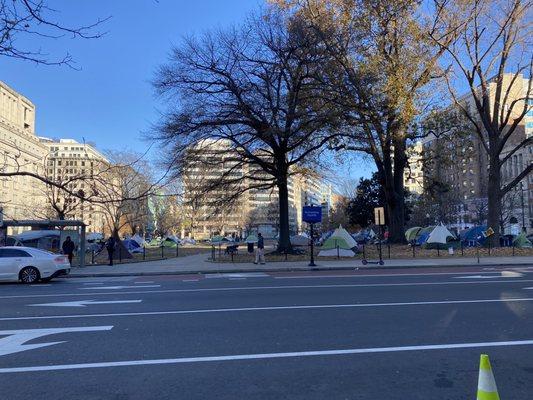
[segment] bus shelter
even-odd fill
[[[37,231],[42,230],[56,230],[59,228],[60,232],[66,227],[75,228],[79,236],[79,263],[80,267],[85,267],[86,236],[86,225],[83,221],[77,220],[4,220],[0,222],[0,246],[5,246],[7,235],[7,229],[10,227],[29,227],[33,230]]]

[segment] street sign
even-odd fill
[[[376,207],[375,209],[374,207],[375,224],[381,226],[381,225],[385,225],[385,214],[384,207]]]
[[[302,216],[302,220],[305,222],[313,224],[314,223],[320,223],[322,220],[322,207],[320,206],[304,206],[303,209]]]
[[[493,235],[495,233],[493,229],[490,226],[484,233],[483,231],[483,234],[485,237],[489,237]]]

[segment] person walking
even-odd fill
[[[62,245],[63,254],[68,256],[69,263],[72,267],[73,253],[75,249],[75,245],[70,236],[67,236],[65,240]]]
[[[113,255],[115,250],[116,244],[115,240],[113,236],[110,236],[108,240],[107,240],[105,244],[108,254],[109,262],[109,266],[113,266]]]
[[[258,233],[258,238],[256,254],[254,265],[259,263],[263,265],[264,263],[265,265],[264,248],[264,239],[261,233]]]

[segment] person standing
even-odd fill
[[[254,264],[265,264],[264,249],[264,239],[261,233],[258,233],[258,238],[256,254],[255,260]]]
[[[115,250],[116,244],[115,240],[113,236],[110,236],[105,245],[108,253],[109,263],[110,266],[113,266],[113,255]]]
[[[72,267],[73,253],[75,249],[75,245],[70,236],[67,236],[65,240],[62,245],[63,254],[68,256],[69,263]]]

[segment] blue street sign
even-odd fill
[[[304,206],[303,208],[302,217],[303,221],[309,223],[320,223],[322,220],[322,207],[320,206]]]

